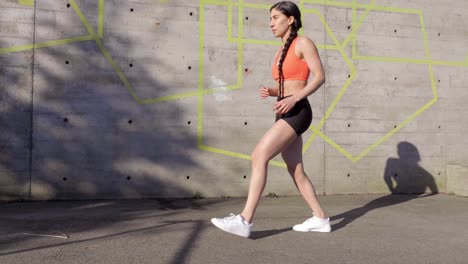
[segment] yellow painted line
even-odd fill
[[[355,14],[354,13],[356,9],[356,4],[354,0],[353,2],[354,6],[353,7],[353,25],[351,31],[341,46],[344,49],[352,38],[356,39],[356,33],[357,31],[361,26],[364,20],[368,15],[373,8],[375,4],[376,0],[372,0],[370,5],[366,7],[365,11],[364,12],[359,19],[360,20],[356,23],[355,24],[354,16]]]
[[[18,0],[18,3],[22,5],[29,6],[34,6],[35,2],[35,0]]]
[[[391,131],[377,141],[362,152],[357,156],[352,159],[353,161],[357,161],[364,157],[365,156],[372,150],[376,147],[381,144],[398,131],[421,114],[431,106],[437,102],[437,98],[433,98],[430,102],[425,105],[420,109],[414,113],[397,126],[398,127],[391,130]]]
[[[328,137],[319,129],[314,126],[311,126],[311,129],[314,133],[315,134],[321,137],[326,142],[337,150],[349,159],[352,160],[354,158],[352,154],[351,154],[334,141]]]
[[[339,93],[334,99],[332,103],[328,109],[326,113],[319,123],[318,127],[319,131],[329,117],[331,113],[339,102],[342,97],[348,88],[354,78],[356,74],[356,70],[353,63],[348,57],[343,48],[336,37],[326,21],[324,16],[316,9],[307,9],[303,11],[306,13],[311,13],[317,15],[320,20],[325,27],[327,33],[333,41],[337,50],[343,58],[345,62],[351,71],[350,76],[343,86]],[[306,142],[303,147],[303,153],[305,153],[311,145],[316,136],[315,132]]]
[[[251,39],[245,38],[235,38],[231,37],[232,35],[233,34],[228,34],[228,41],[233,43],[250,44],[264,45],[275,46],[281,46],[282,43],[280,41],[274,40]],[[338,50],[341,49],[335,45],[316,44],[317,49]],[[229,23],[228,26],[229,28]]]
[[[247,160],[251,160],[251,156],[241,153],[226,150],[209,146],[205,145],[198,145],[199,149],[218,154],[221,154],[226,156]],[[285,163],[271,160],[270,159],[269,164],[279,167],[285,168],[287,167]]]
[[[280,41],[272,40],[253,39],[239,38],[232,38],[232,36],[229,40],[229,42],[245,44],[257,44],[262,45],[277,46],[281,46],[282,43]]]
[[[197,96],[202,96],[220,92],[224,92],[232,90],[238,89],[241,87],[238,85],[227,85],[229,86],[206,89],[204,89],[201,91],[197,90],[197,91],[188,92],[171,95],[145,99],[139,99],[138,103],[143,104],[149,104],[166,101],[170,101],[174,100],[187,98]]]
[[[172,95],[158,97],[154,98],[144,99],[139,99],[139,103],[144,105],[145,104],[149,104],[166,101],[170,101],[180,99],[196,96],[200,95],[200,92],[198,91],[192,91],[194,92],[189,92]]]
[[[423,36],[425,50],[426,52],[426,56],[428,60],[431,60],[431,58],[428,40],[427,36],[425,23],[423,15],[423,14],[422,10],[419,15],[420,19],[421,28]],[[434,99],[437,101],[438,97],[437,93],[437,89],[433,71],[433,67],[432,64],[429,64],[428,67],[431,83],[433,94]]]
[[[237,83],[238,85],[242,85],[243,81],[243,49],[244,45],[241,41],[239,44],[238,42],[238,60],[237,79]],[[238,36],[241,40],[243,38],[243,34],[244,22],[243,24],[244,11],[243,7],[239,7],[238,10]],[[243,4],[243,0],[239,0],[239,4]]]
[[[129,82],[119,67],[115,62],[110,54],[104,46],[101,39],[97,37],[95,37],[95,41],[103,54],[119,77],[128,91],[136,102],[140,102],[140,100]]]
[[[456,66],[460,67],[465,66],[463,62],[440,61],[436,60],[418,59],[407,58],[397,57],[388,57],[368,56],[358,55],[353,59],[358,60],[363,60],[374,61],[387,62],[408,63],[412,64],[431,65],[452,66]]]
[[[103,38],[104,19],[104,0],[99,0],[98,23],[98,34],[100,38]]]
[[[351,8],[365,9],[371,5],[369,4],[355,4],[352,2],[347,2],[331,1],[325,0],[327,1],[319,0],[302,0],[306,3],[322,5],[327,6],[343,7],[353,9]],[[391,12],[406,13],[413,14],[417,14],[421,11],[419,9],[401,8],[396,7],[380,6],[376,6],[372,7],[373,10]]]
[[[327,111],[320,121],[317,127],[313,126],[312,126],[308,129],[310,129],[315,132],[317,131],[315,130],[320,130],[328,119],[331,114],[334,110],[336,106],[339,102],[357,74],[357,71],[353,70],[353,71],[348,79],[343,86],[338,94],[334,99],[330,106],[328,107]],[[303,153],[304,153],[308,150],[316,136],[316,134],[313,134],[306,142],[303,147]]]
[[[64,39],[31,44],[19,46],[4,48],[0,48],[0,54],[18,52],[26,51],[27,50],[43,48],[47,47],[56,46],[80,42],[93,40],[93,37],[89,35],[85,36],[82,36]]]
[[[198,120],[197,135],[197,145],[200,149],[203,144],[203,129],[202,131],[203,123],[203,97],[201,94],[204,90],[203,85],[204,87],[203,79],[204,73],[203,75],[204,58],[203,54],[204,46],[204,4],[201,0],[199,10],[199,63],[198,90],[200,94],[198,95],[198,111],[197,116]]]
[[[75,0],[68,0],[76,13],[79,17],[81,21],[88,31],[91,36],[93,36],[94,40],[100,49],[105,58],[106,58],[125,86],[132,97],[136,102],[140,102],[140,100],[129,82],[118,65],[115,62],[110,54],[104,46],[100,37],[96,35],[93,29],[88,21],[81,11],[77,4],[76,4]]]
[[[76,13],[86,28],[90,35],[94,36],[96,35],[93,29],[88,21],[81,11],[77,4],[76,4],[75,0],[69,0],[69,2]]]
[[[311,126],[311,130],[329,144],[350,160],[354,162],[358,161],[367,155],[371,151],[381,144],[398,131],[412,121],[426,110],[435,103],[438,101],[434,97],[430,102],[425,105],[406,119],[395,128],[364,150],[358,155],[354,156],[326,135],[315,126]]]
[[[244,1],[232,2],[232,0],[225,1],[219,0],[201,0],[201,3],[207,5],[218,5],[223,6],[230,5],[243,8],[263,9],[267,9],[267,10],[272,6],[267,4],[245,3]]]
[[[354,58],[357,52],[356,47],[356,31],[354,31],[354,30],[357,25],[357,0],[353,0],[352,22],[351,27],[354,33],[351,35],[350,33],[349,35],[352,39],[352,46],[351,55],[351,59],[355,59]],[[343,44],[347,41],[345,41],[342,45],[342,47],[346,47],[347,46]]]
[[[232,41],[233,37],[232,36],[232,26],[233,22],[232,7],[231,1],[229,1],[228,10],[228,15],[227,19],[228,27],[228,41]]]

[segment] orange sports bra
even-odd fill
[[[292,42],[286,56],[282,66],[283,72],[284,80],[308,80],[309,75],[310,71],[307,64],[296,56],[295,51],[295,47],[298,37],[296,37]],[[277,82],[279,79],[278,61],[281,54],[282,49],[279,49],[276,54],[275,60],[272,66],[272,76]]]

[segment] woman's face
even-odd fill
[[[280,11],[276,9],[272,9],[270,15],[270,27],[275,37],[280,37],[282,38],[288,31],[290,27],[294,21],[294,16],[288,17],[285,15]]]

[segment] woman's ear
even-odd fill
[[[294,16],[290,16],[288,19],[288,25],[290,26],[294,24],[295,23],[295,19]]]

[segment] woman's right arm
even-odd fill
[[[278,95],[278,84],[277,84],[273,87],[269,87],[271,88],[265,87],[261,87],[260,94],[262,98],[267,98],[268,96],[277,97]]]

